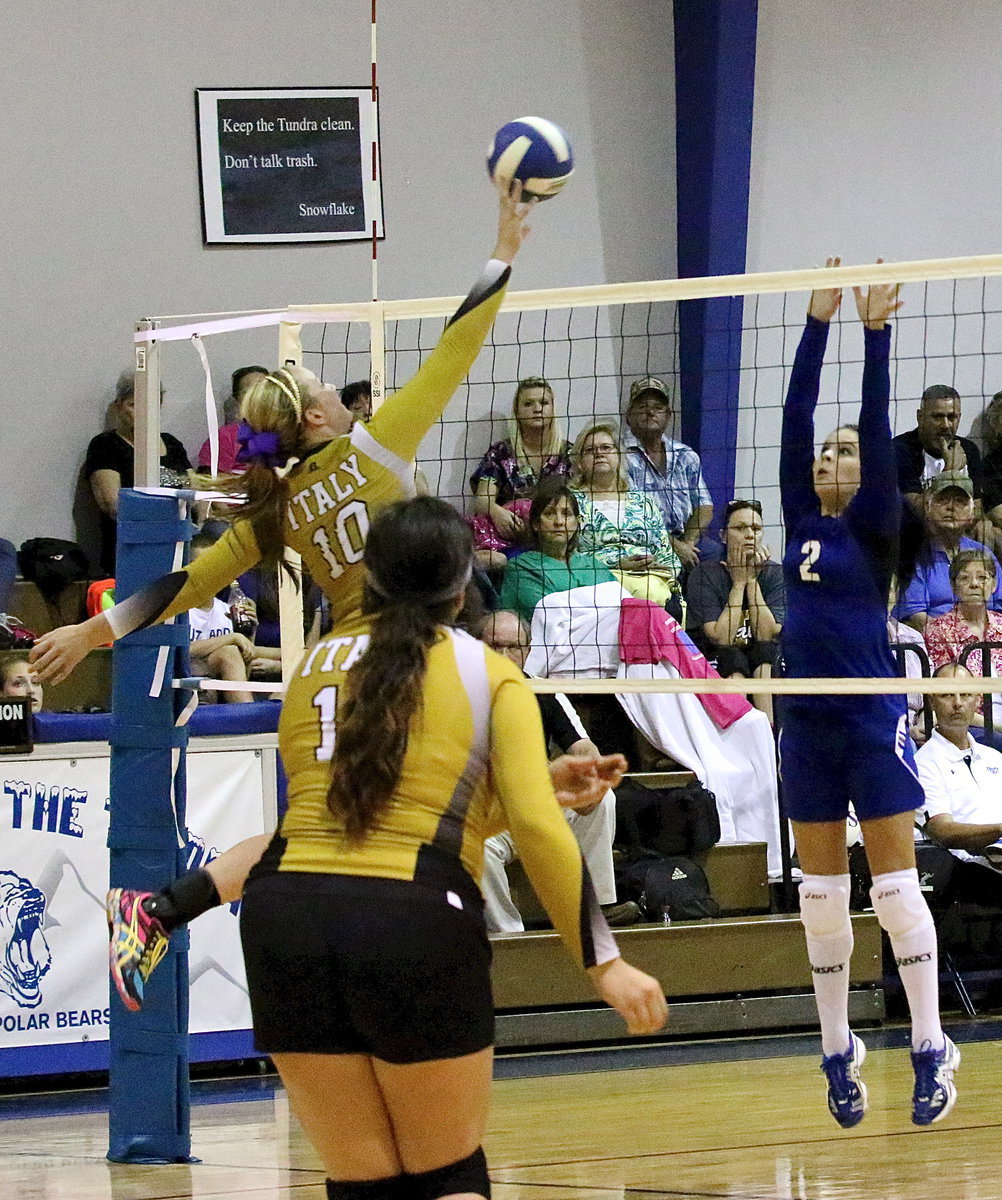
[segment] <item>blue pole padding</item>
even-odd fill
[[[674,0],[676,107],[677,234],[678,273],[681,278],[745,272],[746,267],[758,0]],[[679,345],[682,439],[698,449],[717,515],[733,496],[740,388],[743,299],[726,297],[681,302],[679,306]]]
[[[173,626],[159,625],[116,641],[113,656],[113,715],[111,733],[111,791],[109,821],[110,886],[154,891],[163,887],[185,870],[185,729],[174,727],[182,696],[170,685],[176,674],[187,674],[187,615],[181,615]],[[108,1159],[118,1162],[166,1163],[191,1161],[188,1053],[188,931],[180,930],[172,934],[169,951],[146,984],[141,1012],[127,1012],[111,985],[109,1132]],[[191,541],[191,524],[177,499],[124,489],[119,494],[116,594],[122,600],[173,569],[177,544]],[[167,647],[160,695],[150,696],[161,647]],[[180,757],[175,775],[174,756]]]

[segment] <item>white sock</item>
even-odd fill
[[[851,1044],[848,1016],[849,967],[853,946],[853,935],[849,911],[850,879],[848,874],[833,876],[804,875],[799,888],[801,916],[805,931],[813,985],[822,1032],[822,1048],[824,1056],[845,1053]]]
[[[876,916],[889,937],[911,1012],[913,1049],[941,1049],[945,1043],[939,1012],[939,982],[937,940],[934,922],[920,887],[917,870],[913,868],[874,876],[870,894]]]

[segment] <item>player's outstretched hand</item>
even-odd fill
[[[600,997],[620,1014],[626,1022],[628,1033],[638,1036],[654,1034],[664,1028],[668,1017],[668,1006],[661,986],[657,980],[627,963],[620,957],[598,966],[589,968],[588,973]]]
[[[901,284],[888,284],[873,283],[865,292],[859,287],[853,288],[859,318],[870,329],[882,329],[892,314],[904,304],[899,298]],[[883,263],[883,258],[877,258],[877,264]]]
[[[522,183],[517,180],[511,181],[497,180],[495,184],[499,198],[499,212],[497,241],[492,257],[510,265],[530,232],[530,228],[526,222],[536,203],[535,199],[526,202],[522,200]]]
[[[628,765],[623,755],[615,754],[598,757],[590,757],[578,755],[562,755],[550,763],[550,773],[557,799],[561,807],[576,809],[598,804],[610,788],[615,788],[620,783]]]
[[[827,288],[814,290],[811,295],[808,310],[808,315],[820,321],[828,323],[833,319],[841,303],[842,297],[842,288]],[[837,256],[827,257],[825,267],[830,268],[841,266],[841,258]]]
[[[40,682],[44,684],[56,684],[64,680],[91,650],[113,640],[113,633],[103,613],[80,624],[63,626],[46,633],[39,638],[29,652],[29,659]]]

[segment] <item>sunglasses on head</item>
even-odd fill
[[[762,516],[762,506],[760,501],[755,500],[733,499],[727,505],[725,511],[725,523],[733,513],[742,509],[747,508]]]

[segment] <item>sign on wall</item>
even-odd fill
[[[378,156],[378,110],[370,88],[300,88],[296,89],[198,89],[196,95],[204,235],[206,243],[265,243],[352,240],[365,239],[383,234],[381,194],[374,166]]]
[[[108,875],[109,757],[72,759],[0,759],[0,1049],[107,1040],[109,1013],[108,945],[104,906]],[[188,867],[202,866],[220,851],[251,835],[264,832],[262,750],[192,752],[187,755],[189,840],[186,847]],[[190,1029],[192,1033],[250,1028],[250,1016],[239,936],[237,905],[217,907],[192,924],[189,963],[191,994]]]

